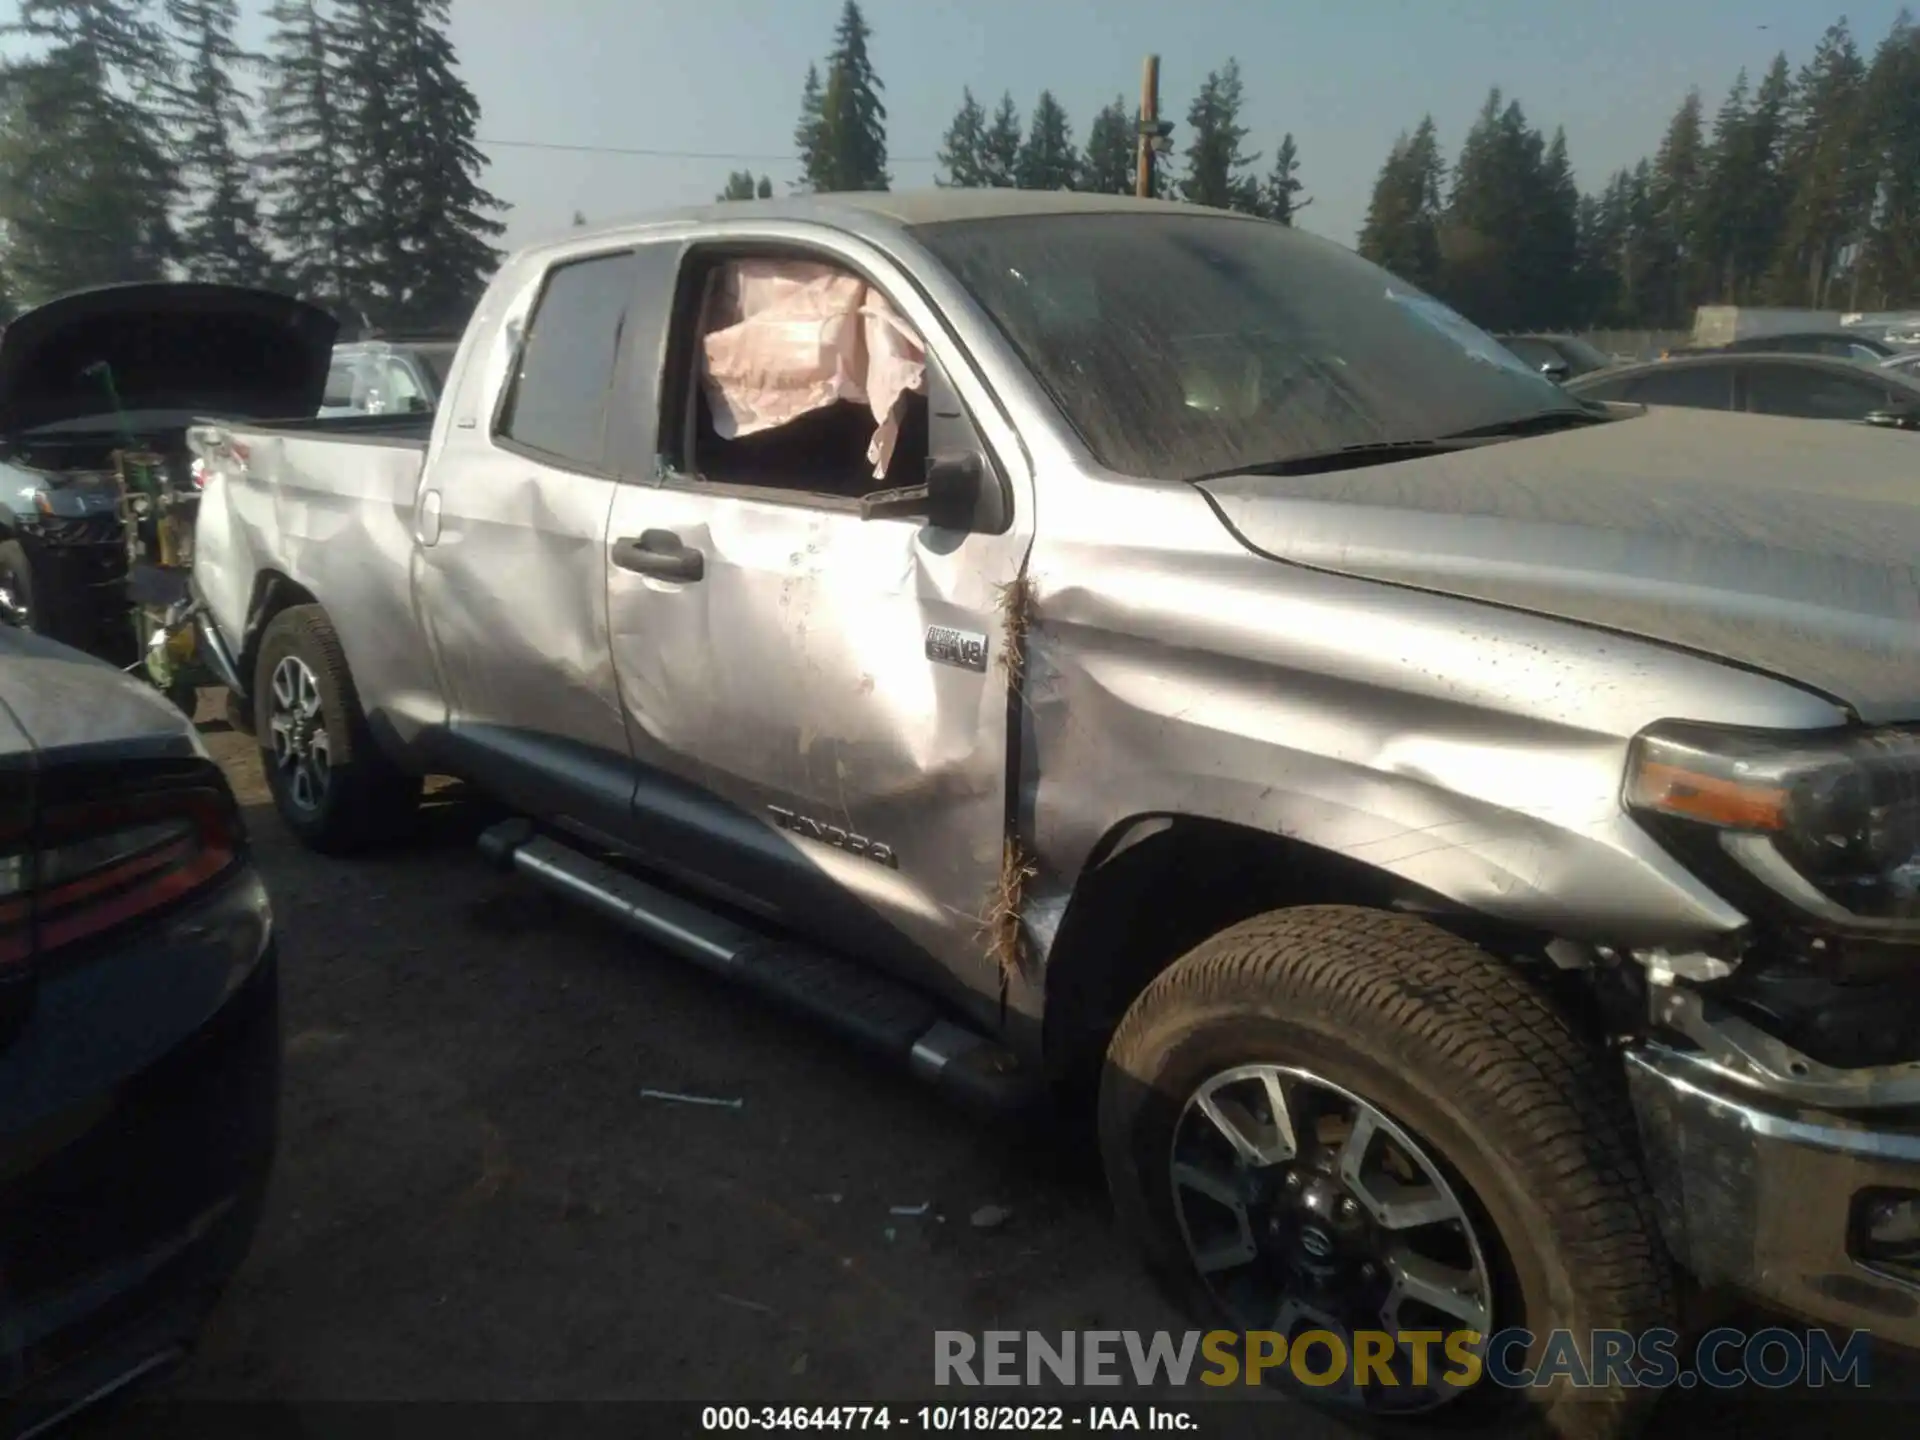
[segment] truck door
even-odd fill
[[[1030,481],[1009,428],[933,310],[881,255],[853,244],[812,253],[781,244],[778,257],[858,277],[925,345],[927,382],[904,403],[890,472],[878,479],[868,452],[876,426],[870,404],[829,404],[731,443],[719,438],[700,356],[722,267],[753,261],[753,250],[731,240],[724,250],[690,249],[683,265],[658,392],[633,396],[632,413],[652,429],[647,468],[617,490],[607,537],[611,647],[636,764],[635,831],[664,865],[819,939],[952,985],[958,999],[998,993],[982,925],[1000,882],[1008,795],[1009,673],[1004,667],[1001,597],[1020,578],[1033,526]],[[999,516],[982,528],[942,528],[912,517],[862,518],[860,495],[925,479],[927,457],[971,451],[982,459]]]
[[[662,277],[643,285],[650,248],[629,246],[568,259],[529,274],[497,314],[478,318],[474,345],[452,394],[418,504],[417,605],[433,644],[448,707],[450,739],[462,769],[531,814],[571,820],[603,830],[625,825],[632,793],[632,764],[607,633],[606,525],[617,482],[607,423],[634,339],[648,324],[634,309],[638,297],[672,286],[673,256],[667,256]],[[656,319],[646,365],[657,366],[662,320]]]

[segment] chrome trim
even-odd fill
[[[1672,1065],[1696,1072],[1702,1085],[1720,1080],[1779,1101],[1819,1108],[1854,1110],[1920,1106],[1920,1061],[1844,1070],[1817,1062],[1737,1016],[1723,1014],[1709,1019],[1702,995],[1683,986],[1655,985],[1649,989],[1651,1020],[1680,1034],[1700,1048],[1697,1053],[1656,1046]]]
[[[1920,1190],[1920,1130],[1885,1123],[1883,1117],[1829,1113],[1782,1104],[1776,1111],[1752,1087],[1732,1095],[1696,1057],[1654,1043],[1626,1051],[1625,1069],[1664,1237],[1677,1263],[1705,1288],[1728,1290],[1813,1324],[1866,1330],[1891,1345],[1920,1349],[1920,1282],[1864,1261],[1853,1253],[1855,1211],[1862,1192],[1875,1189]]]

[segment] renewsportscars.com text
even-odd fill
[[[1111,1386],[1260,1385],[1282,1377],[1310,1387],[1361,1385],[1467,1388],[1485,1382],[1505,1388],[1606,1388],[1867,1387],[1871,1382],[1871,1335],[1773,1327],[1749,1332],[1725,1326],[1705,1333],[1690,1356],[1673,1330],[1597,1330],[1584,1337],[1559,1329],[1545,1336],[1535,1363],[1528,1363],[1538,1337],[1524,1329],[1504,1329],[1486,1337],[1471,1331],[1357,1331],[1346,1337],[1319,1329],[1292,1337],[1266,1331],[1152,1332],[935,1331],[936,1386]]]

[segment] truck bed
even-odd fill
[[[245,645],[247,622],[260,578],[276,578],[349,612],[335,616],[355,674],[382,676],[401,688],[433,688],[409,594],[415,507],[434,417],[403,415],[202,424],[194,429],[190,443],[209,468],[197,521],[194,579],[212,617],[238,657]]]
[[[346,443],[425,447],[430,438],[434,421],[433,414],[394,414],[311,417],[266,421],[222,422],[224,428],[237,432],[299,435],[308,439],[337,440]]]

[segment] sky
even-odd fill
[[[1688,87],[1702,88],[1709,118],[1742,65],[1757,77],[1780,49],[1797,69],[1827,25],[1844,13],[1868,54],[1894,21],[1899,0],[1837,0],[1845,12],[1805,0],[1615,0],[1588,6],[1539,0],[1354,0],[1280,4],[1269,0],[865,0],[874,66],[884,84],[894,189],[931,186],[940,137],[968,85],[987,107],[1010,89],[1024,116],[1043,87],[1064,103],[1081,141],[1094,112],[1117,96],[1137,98],[1144,55],[1161,55],[1161,114],[1180,121],[1204,73],[1237,56],[1246,86],[1250,149],[1269,161],[1284,132],[1294,133],[1310,205],[1298,223],[1347,244],[1355,242],[1375,174],[1397,134],[1431,111],[1451,155],[1491,85],[1499,84],[1543,130],[1562,123],[1583,188],[1597,189],[1611,171],[1651,153]],[[601,220],[712,198],[734,167],[772,175],[779,190],[797,174],[791,141],[806,66],[829,50],[841,0],[454,0],[454,41],[482,106],[492,191],[510,202],[508,242],[520,243],[568,225],[575,210]],[[687,152],[694,156],[591,154],[505,142]]]
[[[1500,85],[1544,131],[1563,124],[1583,189],[1597,189],[1611,171],[1651,153],[1688,87],[1701,88],[1709,117],[1743,65],[1757,78],[1780,49],[1797,69],[1827,25],[1844,13],[1868,54],[1894,21],[1901,0],[1832,0],[1845,11],[1805,0],[1618,0],[1574,6],[1554,0],[1354,0],[1280,4],[1270,0],[865,0],[874,66],[884,84],[894,189],[930,187],[941,136],[968,85],[988,108],[1008,90],[1025,116],[1041,88],[1051,88],[1073,118],[1078,141],[1098,108],[1115,98],[1137,99],[1144,55],[1161,55],[1161,115],[1180,121],[1205,72],[1237,57],[1247,92],[1248,147],[1269,161],[1284,132],[1295,134],[1309,205],[1297,223],[1347,244],[1355,242],[1375,175],[1395,137],[1431,112],[1450,156],[1492,85]],[[733,168],[771,174],[779,191],[798,174],[791,142],[805,69],[829,50],[841,0],[452,0],[454,38],[463,72],[480,100],[488,189],[510,204],[506,243],[515,246],[567,227],[576,210],[597,221],[713,198]],[[263,0],[248,0],[244,42],[261,43]]]

